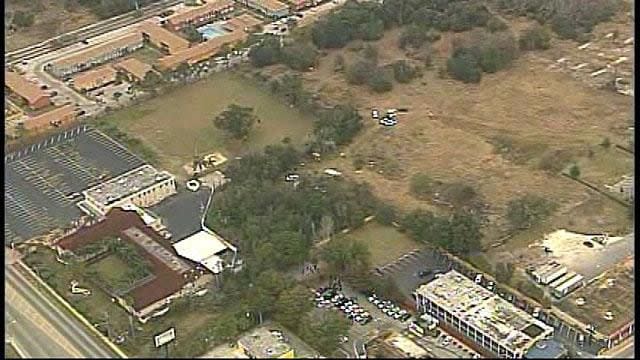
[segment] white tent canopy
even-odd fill
[[[206,268],[215,273],[221,272],[223,267],[223,260],[217,255],[228,249],[235,251],[233,247],[229,245],[221,238],[216,234],[211,231],[204,229],[174,244],[173,247],[179,255],[202,265]]]

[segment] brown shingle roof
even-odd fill
[[[158,45],[164,44],[170,53],[176,53],[189,47],[189,41],[167,30],[151,21],[145,21],[139,27],[142,32],[149,36],[150,40],[154,43]]]
[[[277,0],[252,0],[252,2],[268,10],[273,12],[282,10],[287,8],[290,7],[286,4]]]
[[[246,13],[239,16],[235,17],[231,19],[226,22],[225,26],[237,30],[243,31],[246,29],[254,28],[253,27],[263,23],[263,21],[249,14]]]
[[[207,15],[209,13],[221,10],[229,6],[233,6],[234,2],[231,0],[214,0],[202,6],[196,7],[186,11],[177,13],[172,15],[168,18],[168,22],[172,25],[178,25],[196,18]]]
[[[29,81],[22,76],[14,72],[10,71],[5,71],[5,85],[12,91],[18,95],[26,100],[30,106],[34,104],[44,97],[50,97],[45,91],[41,90],[39,86]]]
[[[248,35],[243,31],[235,31],[225,35],[220,36],[199,44],[179,53],[163,57],[158,60],[158,66],[163,70],[173,69],[183,62],[187,62],[191,64],[204,60],[212,56],[221,49],[223,45],[244,39]]]
[[[83,90],[94,88],[115,80],[116,79],[117,71],[110,66],[106,65],[96,69],[83,72],[73,78],[73,84],[76,89]]]
[[[145,75],[150,71],[152,71],[152,66],[141,61],[135,58],[129,58],[115,64],[114,67],[121,69],[129,73],[135,77],[140,80],[144,80]]]
[[[65,123],[71,120],[75,119],[76,112],[73,105],[65,105],[39,115],[35,116],[29,118],[25,121],[24,126],[27,130],[49,126],[53,122],[58,122]]]
[[[92,59],[100,56],[104,54],[110,53],[117,49],[136,44],[143,41],[142,35],[139,31],[135,31],[114,40],[102,44],[79,52],[67,57],[57,60],[52,63],[55,67],[67,66],[75,64],[84,63]]]

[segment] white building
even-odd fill
[[[193,234],[174,244],[173,246],[177,253],[179,255],[201,265],[213,273],[218,274],[222,272],[225,267],[233,267],[235,264],[237,249],[218,235],[204,226],[203,229]],[[232,258],[230,262],[226,261],[223,253],[232,252]]]
[[[439,320],[441,325],[466,337],[484,350],[502,358],[522,358],[538,341],[550,338],[553,334],[553,328],[538,320],[522,310],[452,269],[442,276],[418,288],[415,292],[417,307],[420,312],[429,314]]]
[[[84,200],[78,204],[82,209],[92,215],[104,216],[113,208],[122,206],[128,204],[132,204],[141,207],[147,207],[155,204],[176,193],[176,186],[175,177],[166,171],[159,171],[147,164],[116,177],[106,182],[83,191]]]

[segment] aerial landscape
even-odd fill
[[[634,197],[634,4],[632,0],[9,0],[5,1],[5,209],[5,358],[628,358],[635,358]]]

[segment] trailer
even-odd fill
[[[553,281],[549,284],[548,285],[551,289],[555,288],[561,284],[565,282],[576,275],[576,273],[572,271],[570,271]]]
[[[553,262],[539,269],[535,269],[531,274],[535,281],[540,284],[546,285],[554,281],[568,272],[568,269],[560,264],[555,262]]]
[[[552,289],[552,294],[557,298],[561,298],[565,296],[571,292],[583,286],[584,282],[584,278],[581,274],[577,274],[565,282],[562,283],[558,286]]]

